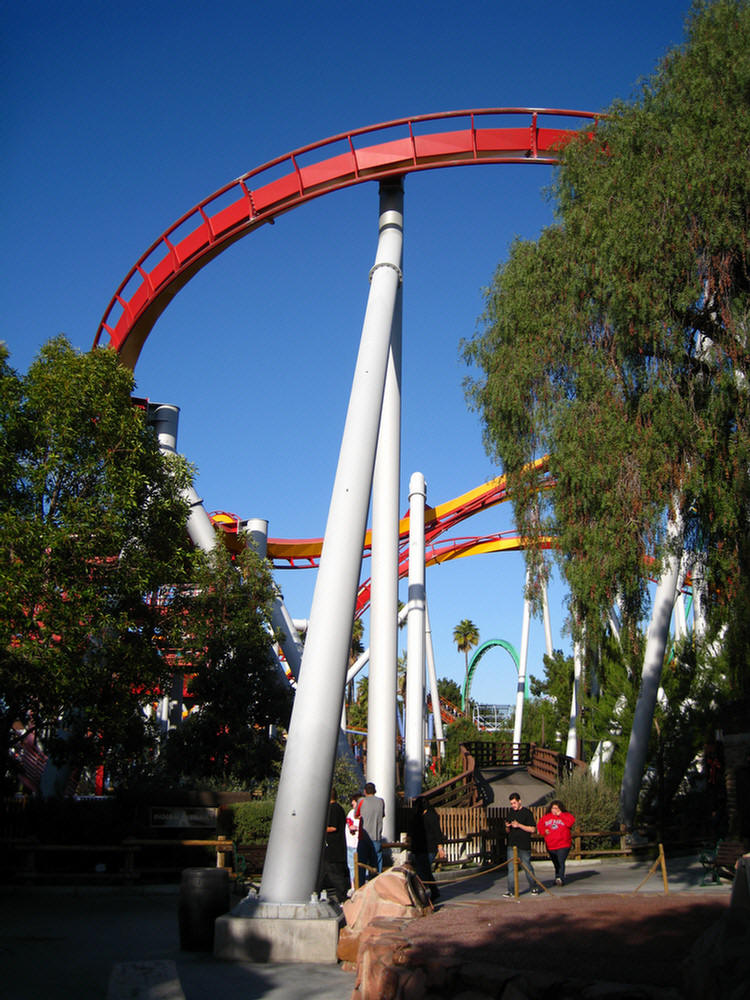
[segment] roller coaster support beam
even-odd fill
[[[514,719],[514,733],[513,737],[514,753],[518,753],[517,749],[521,742],[524,702],[526,691],[526,683],[528,652],[531,607],[529,598],[527,594],[529,583],[529,574],[527,569],[523,613],[521,646],[519,658],[519,668]],[[513,762],[520,763],[520,759]]]
[[[370,657],[368,689],[367,779],[375,784],[378,795],[385,801],[385,815],[383,823],[383,839],[392,842],[397,839],[396,818],[396,762],[394,750],[397,736],[398,624],[400,482],[402,297],[402,289],[399,285],[393,318],[373,480],[371,554]]]
[[[411,477],[409,488],[410,515],[409,528],[408,625],[405,729],[405,758],[404,795],[407,800],[416,798],[422,791],[424,764],[424,686],[425,664],[425,527],[424,522],[426,491],[424,476],[416,471]]]
[[[306,905],[316,890],[338,736],[369,505],[386,374],[390,351],[392,322],[401,276],[403,232],[403,188],[400,180],[380,183],[379,239],[339,457],[334,483],[295,701],[292,713],[260,892],[262,902]]]
[[[569,725],[566,748],[566,756],[573,758],[578,758],[578,722],[580,714],[580,703],[581,681],[583,670],[583,661],[584,645],[583,641],[575,640],[573,650],[574,674],[571,697],[571,705],[569,717]]]
[[[192,486],[183,491],[183,496],[189,504],[189,512],[187,525],[188,535],[195,546],[205,552],[211,552],[217,543],[215,529],[200,497]],[[172,404],[149,403],[147,414],[148,422],[156,432],[160,450],[163,455],[173,456],[177,454],[176,450],[179,418],[179,407]],[[160,713],[162,724],[169,728],[179,726],[182,721],[184,680],[182,673],[175,673],[173,677],[171,697],[167,699]]]
[[[271,611],[271,625],[279,637],[279,644],[283,651],[285,659],[295,681],[299,679],[303,645],[289,613],[278,590],[276,590]],[[249,540],[261,558],[267,559],[268,521],[260,518],[254,518],[247,521],[246,528]]]
[[[204,508],[202,500],[191,485],[183,493],[190,505],[187,528],[190,539],[196,547],[206,552],[213,550],[217,544],[216,533],[210,518]],[[171,404],[149,404],[148,413],[148,422],[156,431],[162,454],[177,455],[176,448],[179,413],[179,407]]]
[[[441,709],[434,655],[428,603],[425,598],[425,635],[427,667],[431,698],[435,733],[435,738],[440,756],[445,758],[445,748]]]

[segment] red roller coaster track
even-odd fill
[[[556,109],[500,108],[441,113],[400,119],[344,133],[294,150],[248,172],[211,194],[169,227],[141,256],[120,284],[106,309],[93,344],[97,347],[105,334],[125,365],[134,369],[144,342],[167,305],[198,271],[236,241],[285,212],[323,194],[361,183],[434,168],[501,163],[556,164],[558,150],[572,138],[576,130],[560,127],[560,120],[577,119],[579,129],[596,122],[598,116],[591,112]],[[454,131],[432,131],[448,122],[462,126]],[[497,119],[519,122],[511,127],[497,127]],[[367,144],[374,137],[385,137],[385,141]],[[540,127],[540,120],[548,121],[551,127]]]
[[[118,287],[106,309],[93,343],[96,348],[105,334],[125,365],[134,368],[146,339],[166,306],[198,271],[236,241],[293,208],[329,192],[357,184],[429,169],[486,164],[556,164],[558,152],[578,131],[561,125],[577,118],[577,129],[594,127],[599,116],[592,112],[557,109],[496,108],[441,113],[400,119],[339,134],[285,154],[246,173],[208,196],[174,223],[143,253]],[[438,545],[435,539],[470,515],[507,499],[504,476],[426,512],[427,564],[476,553],[522,548],[525,540],[507,535],[455,539]],[[268,554],[277,567],[317,566],[323,540],[269,539]],[[405,574],[408,556],[408,517],[401,522],[399,572]],[[368,580],[359,587],[356,613],[361,614],[370,602]],[[226,531],[237,530],[238,520],[232,515],[217,514],[213,520]],[[546,458],[539,462],[540,489],[551,487]],[[461,127],[442,132],[447,121]],[[515,124],[498,128],[498,120]],[[548,538],[535,544],[550,545]],[[369,534],[364,553],[369,554]]]

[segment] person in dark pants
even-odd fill
[[[420,796],[415,801],[415,812],[409,826],[408,834],[415,872],[428,889],[432,902],[436,902],[441,894],[435,881],[432,867],[436,859],[444,856],[444,838],[440,825],[439,818],[435,810],[424,797]]]
[[[521,797],[516,791],[509,795],[511,814],[505,822],[506,830],[506,857],[508,862],[508,889],[504,895],[509,897],[515,895],[513,860],[513,848],[517,848],[517,855],[524,868],[529,888],[532,894],[538,895],[541,891],[536,882],[533,866],[531,862],[531,835],[537,831],[533,815],[529,809],[522,806]]]
[[[342,807],[338,802],[336,789],[332,788],[331,792],[328,811],[321,883],[321,889],[334,894],[339,903],[345,901],[350,885],[350,876],[348,868],[345,835],[346,816]]]
[[[543,838],[555,870],[555,885],[562,886],[565,882],[565,863],[572,845],[571,829],[575,823],[575,816],[565,810],[564,804],[559,800],[553,800],[550,804],[549,810],[539,821],[537,825],[538,831]]]

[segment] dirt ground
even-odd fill
[[[407,933],[415,954],[454,957],[462,961],[489,961],[511,969],[552,972],[581,979],[679,988],[683,981],[681,965],[695,942],[728,908],[728,899],[700,898],[688,893],[668,895],[630,894],[523,896],[518,900],[448,903],[424,919],[413,921]]]

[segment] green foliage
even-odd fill
[[[439,696],[441,700],[445,700],[457,708],[461,706],[461,690],[458,684],[454,680],[447,678],[439,678],[437,683]]]
[[[213,781],[224,787],[247,787],[278,772],[282,751],[281,742],[269,734],[269,727],[288,724],[292,693],[272,660],[269,644],[269,626],[273,589],[269,564],[247,547],[234,556],[221,546],[196,560],[193,585],[175,598],[173,612],[182,624],[181,658],[190,675],[189,692],[196,705],[180,728],[170,732],[164,756],[165,771],[172,780]]]
[[[358,680],[356,690],[356,700],[348,705],[348,724],[350,728],[363,731],[367,731],[368,721],[368,677],[364,676]]]
[[[565,804],[565,809],[576,817],[578,831],[601,832],[618,829],[617,821],[619,809],[619,791],[604,780],[597,781],[586,771],[575,771],[568,777],[564,778],[555,785],[553,798],[561,800]]]
[[[649,575],[656,575],[666,551],[666,513],[678,505],[686,526],[685,545],[702,557],[711,586],[710,610],[715,630],[727,623],[730,669],[741,684],[746,679],[750,636],[746,628],[750,482],[750,396],[747,391],[750,300],[750,157],[750,6],[746,0],[695,2],[686,24],[687,44],[668,54],[632,104],[616,103],[592,134],[588,129],[566,148],[552,189],[557,219],[536,241],[516,241],[489,287],[481,330],[463,353],[480,374],[468,383],[469,401],[482,415],[488,452],[506,468],[520,534],[558,536],[561,566],[571,590],[574,631],[585,621],[589,639],[595,643],[616,594],[621,597],[626,642],[647,609]],[[556,489],[539,495],[529,463],[547,452]],[[527,558],[539,574],[542,554],[532,547]]]
[[[263,843],[267,842],[270,835],[275,799],[264,799],[234,804],[230,807],[233,820],[231,831],[226,834],[239,843],[244,844]]]
[[[338,800],[348,813],[348,805],[352,797],[362,793],[362,780],[352,759],[338,754],[334,765],[333,786],[336,789]]]
[[[448,725],[445,731],[445,741],[446,750],[445,765],[451,774],[458,774],[462,769],[460,751],[460,745],[466,742],[479,741],[486,738],[474,725],[469,719],[464,718]]]
[[[0,344],[0,659],[0,726],[5,736],[17,720],[44,736],[46,752],[81,766],[104,763],[116,774],[121,762],[148,753],[148,736],[140,708],[143,692],[164,684],[168,672],[161,650],[169,624],[159,608],[143,599],[166,582],[179,584],[188,578],[190,558],[184,526],[187,509],[180,492],[190,483],[190,471],[181,460],[164,458],[141,410],[131,404],[132,374],[121,366],[114,352],[103,350],[79,355],[62,336],[45,345],[24,377],[9,368],[7,350]],[[64,741],[55,739],[58,728],[64,732]]]

